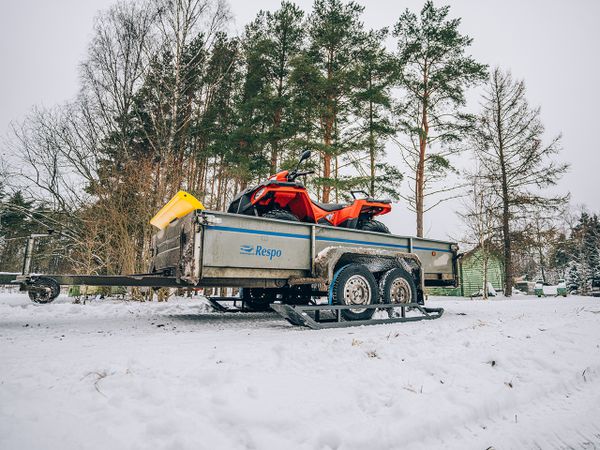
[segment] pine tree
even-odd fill
[[[340,0],[315,0],[312,12],[308,19],[308,35],[309,39],[307,51],[295,61],[295,67],[300,73],[296,74],[295,79],[307,83],[297,88],[304,93],[305,98],[302,102],[314,108],[314,116],[308,118],[315,119],[314,134],[319,139],[312,143],[312,147],[320,150],[322,161],[322,169],[319,181],[321,185],[321,200],[329,203],[332,189],[340,186],[340,175],[341,158],[356,145],[356,135],[353,131],[354,123],[352,119],[352,101],[357,89],[357,61],[366,35],[360,17],[365,8],[354,2],[344,3]],[[339,189],[335,189],[336,197]]]
[[[354,167],[363,177],[354,177],[355,182],[354,189],[361,188],[368,192],[371,197],[387,197],[397,200],[399,196],[399,187],[403,175],[393,166],[382,161],[385,154],[385,142],[396,132],[391,120],[392,102],[391,88],[394,82],[395,68],[395,62],[391,54],[386,51],[383,42],[388,34],[387,28],[381,30],[371,30],[366,37],[359,55],[357,73],[357,91],[354,97],[355,107],[354,113],[360,123],[361,140],[356,144],[359,149],[359,154],[354,160]],[[366,164],[363,163],[363,149],[366,149]]]
[[[590,292],[593,287],[600,287],[600,253],[599,249],[600,243],[600,223],[597,216],[595,215],[586,220],[581,247],[581,261],[583,276],[583,284],[586,293]]]
[[[7,201],[2,203],[2,214],[0,214],[0,237],[1,241],[0,266],[4,270],[15,271],[20,270],[26,238],[33,232],[35,225],[31,220],[31,214],[33,207],[33,202],[26,199],[21,191],[16,191],[8,197]]]
[[[239,134],[245,136],[244,140],[257,149],[266,153],[265,175],[273,174],[281,164],[282,152],[285,144],[289,147],[297,129],[296,116],[293,110],[293,92],[291,84],[292,61],[298,56],[303,45],[305,32],[303,24],[303,13],[295,4],[283,2],[276,12],[261,11],[254,21],[247,25],[242,45],[245,62],[245,71],[243,91],[239,106],[240,126]]]
[[[580,268],[578,263],[573,261],[568,264],[567,268],[565,280],[568,292],[576,292],[574,291],[580,292],[582,284],[581,281]]]
[[[245,186],[255,175],[258,150],[237,133],[239,119],[235,99],[239,92],[240,77],[239,66],[240,56],[238,39],[228,37],[223,33],[219,33],[211,53],[206,70],[206,77],[209,81],[209,99],[197,133],[206,135],[207,150],[214,164],[206,191],[212,194],[210,204],[212,208],[219,209],[226,207],[228,195],[234,191],[238,190],[240,185]]]
[[[416,230],[419,237],[423,237],[425,212],[446,199],[438,197],[447,194],[452,188],[447,185],[435,188],[435,182],[445,178],[448,171],[455,171],[449,158],[458,150],[457,146],[470,126],[470,117],[461,110],[466,104],[465,93],[466,89],[484,80],[487,66],[478,63],[465,53],[472,42],[471,38],[459,33],[460,19],[448,19],[449,6],[436,8],[432,1],[428,0],[423,7],[419,16],[408,10],[403,13],[396,24],[393,33],[398,41],[399,85],[406,95],[398,108],[399,130],[409,138],[409,144],[401,143],[404,159],[411,168],[414,184],[407,199],[411,208],[416,212]],[[426,197],[439,195],[432,205],[426,206]]]

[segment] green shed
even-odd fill
[[[484,264],[483,253],[480,247],[476,247],[470,251],[463,254],[460,258],[458,263],[459,277],[460,284],[458,288],[431,288],[427,290],[429,295],[446,296],[458,296],[471,297],[483,289],[483,270]],[[489,282],[497,292],[503,291],[503,264],[502,259],[496,252],[492,252],[488,260],[487,277]]]

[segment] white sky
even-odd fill
[[[571,192],[573,205],[584,204],[593,210],[600,210],[598,170],[600,163],[600,151],[595,134],[599,126],[597,109],[600,104],[600,1],[516,0],[453,0],[436,4],[451,4],[451,16],[463,17],[461,31],[475,38],[471,53],[480,61],[510,69],[515,77],[525,79],[530,103],[542,106],[542,119],[550,136],[563,132],[563,159],[571,163],[571,169],[560,184],[560,192]],[[21,119],[34,104],[51,106],[73,97],[78,90],[78,63],[83,59],[96,12],[111,5],[114,0],[2,0],[0,7],[0,136],[7,132],[11,121]],[[366,7],[364,21],[367,27],[377,28],[392,25],[404,9],[420,10],[423,1],[361,0]],[[426,228],[428,236],[440,238],[459,235],[460,222],[454,211],[460,204],[449,202],[426,215]],[[261,9],[276,9],[280,2],[275,0],[229,0],[235,19],[234,29],[239,31]],[[415,228],[413,217],[401,204],[384,220],[394,232],[412,234]],[[298,4],[308,11],[313,1],[299,0]],[[394,160],[395,147],[388,150]]]

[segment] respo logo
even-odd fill
[[[274,258],[278,258],[282,256],[282,250],[274,248],[266,248],[259,245],[254,250],[254,247],[250,245],[242,245],[240,248],[240,254],[249,255],[259,256],[269,258],[270,261]]]
[[[254,247],[250,245],[242,245],[240,248],[240,254],[252,255],[254,250]]]
[[[273,248],[264,248],[261,246],[257,246],[256,249],[255,255],[259,256],[268,257],[270,261],[274,258],[279,258],[282,254],[282,250]]]

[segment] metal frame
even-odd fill
[[[14,282],[27,285],[39,278],[49,278],[54,280],[61,286],[83,285],[92,286],[112,286],[135,287],[181,287],[179,288],[192,287],[189,285],[179,283],[176,278],[172,276],[168,276],[144,274],[120,275],[83,275],[39,274],[26,274],[16,276]]]
[[[428,308],[416,303],[396,304],[350,305],[352,306],[340,305],[297,305],[279,304],[271,304],[271,308],[293,325],[300,326],[304,326],[314,329],[341,328],[357,326],[419,321],[424,320],[433,320],[442,317],[444,310],[443,308]],[[401,308],[401,316],[396,318],[343,321],[341,312],[345,310],[360,309],[388,309]],[[419,311],[422,316],[406,317],[406,309],[408,308]],[[334,318],[322,318],[320,314],[325,311],[333,312]]]

